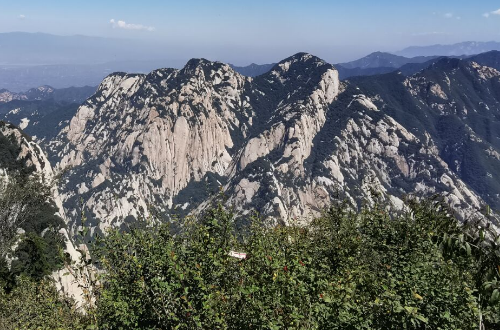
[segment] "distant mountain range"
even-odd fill
[[[97,87],[86,86],[82,87],[72,87],[60,89],[56,89],[50,86],[44,85],[39,87],[30,89],[25,92],[14,92],[4,89],[0,89],[0,103],[6,103],[14,100],[31,101],[43,101],[51,99],[57,102],[64,103],[81,103],[89,97],[96,91]]]
[[[409,58],[388,53],[382,52],[375,52],[360,59],[350,62],[335,64],[336,69],[338,70],[340,79],[344,79],[355,76],[366,76],[389,73],[409,64],[417,64],[417,66],[409,66],[404,69],[409,74],[414,73],[421,69],[430,65],[433,59],[437,59],[437,56],[425,57],[422,56],[413,58]],[[231,65],[232,68],[239,73],[246,76],[253,77],[263,74],[271,70],[275,64],[264,64],[260,65],[256,64],[252,64],[248,66],[240,67]]]
[[[71,87],[96,86],[111,72],[148,73],[158,68],[183,68],[184,60],[161,59],[168,55],[170,51],[163,46],[144,41],[81,36],[61,36],[39,33],[12,32],[14,33],[0,33],[0,89],[7,89],[13,92],[20,92],[43,85],[50,85],[57,89]],[[400,68],[404,74],[411,74],[423,68],[435,58],[443,56],[468,56],[494,50],[500,50],[500,42],[464,42],[451,45],[439,45],[410,47],[396,53],[376,52],[354,61],[335,64],[341,79],[357,76],[363,76],[388,73]],[[252,64],[245,66],[231,66],[240,74],[250,77],[255,77],[270,71],[275,64]]]
[[[467,42],[463,42],[449,45],[443,45],[439,44],[428,46],[415,46],[409,47],[395,53],[396,55],[408,57],[425,56],[452,56],[473,55],[495,50],[500,50],[500,42],[490,41],[492,42],[478,42],[471,41]]]
[[[492,67],[499,68],[498,57],[499,51],[494,51],[496,50],[472,56],[419,56],[411,58],[405,57],[383,52],[375,52],[355,61],[337,64],[334,65],[339,73],[339,78],[343,80],[351,77],[379,75],[397,71],[407,76],[412,75],[430,66],[444,58],[455,58],[464,59],[468,61],[475,61],[483,65]],[[234,70],[244,75],[252,77],[262,74],[272,69],[275,64],[267,64],[261,65],[253,64],[246,67],[240,67],[232,66]]]
[[[97,88],[88,86],[82,87],[73,87],[62,89],[56,89],[49,86],[41,86],[21,93],[14,93],[4,89],[0,91],[0,121],[4,121],[12,123],[16,125],[30,135],[43,140],[48,139],[56,135],[59,131],[60,124],[70,120],[76,112],[80,104],[94,94]]]
[[[430,60],[435,57],[427,57],[423,56],[411,58],[395,55],[390,53],[382,52],[374,52],[360,59],[346,63],[339,63],[338,65],[348,69],[360,68],[361,69],[370,69],[382,67],[393,68],[398,68],[408,63],[422,63]]]
[[[429,66],[444,57],[451,57],[462,58],[491,51],[500,51],[500,42],[464,42],[456,44],[446,45],[418,46],[407,48],[394,54],[386,52],[375,52],[357,60],[349,62],[335,64],[341,79],[344,79],[355,76],[366,76],[389,73],[398,69],[404,74],[409,75],[413,74]],[[245,67],[231,66],[238,72],[244,75],[252,77],[262,74],[270,70],[274,64],[252,64]]]

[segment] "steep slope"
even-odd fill
[[[499,192],[500,186],[498,181],[500,136],[500,74],[497,70],[471,62],[445,58],[417,74],[407,78],[401,75],[395,74],[380,76],[375,79],[368,77],[351,81],[371,97],[377,97],[381,100],[377,104],[404,126],[410,128],[421,138],[428,132],[436,144],[440,156],[451,170],[491,205],[495,208],[500,208]]]
[[[467,61],[479,63],[479,64],[500,70],[500,51],[496,50],[495,50],[484,53],[483,53],[473,56],[467,58]]]
[[[285,223],[295,218],[304,220],[339,198],[346,198],[354,206],[374,199],[373,191],[395,208],[403,207],[403,197],[408,194],[425,196],[440,192],[462,218],[482,217],[479,211],[485,204],[477,193],[488,194],[474,186],[472,190],[461,178],[462,172],[451,166],[439,130],[420,108],[429,99],[422,99],[423,87],[417,90],[414,84],[424,82],[418,75],[407,79],[403,75],[393,74],[341,83],[334,67],[312,55],[300,53],[280,62],[267,73],[254,78],[242,76],[225,64],[198,59],[189,61],[182,70],[166,69],[156,70],[147,75],[112,74],[103,81],[96,94],[86,101],[71,120],[50,143],[50,152],[59,169],[69,169],[61,187],[64,205],[74,226],[78,225],[77,217],[82,199],[90,221],[99,231],[111,226],[127,226],[137,220],[149,217],[167,219],[173,215],[201,211],[219,188],[224,190],[227,201],[242,217],[255,210],[270,219]],[[485,84],[483,99],[491,107],[496,104],[495,71],[475,64],[468,66],[457,60],[470,73],[461,80],[450,79],[450,84],[460,95],[472,92],[468,86]],[[432,69],[437,74],[456,70],[446,62]],[[459,131],[453,141],[467,138],[467,131]],[[447,113],[438,106],[428,106],[436,112]],[[429,96],[439,90],[431,87]],[[489,191],[499,191],[494,185]]]

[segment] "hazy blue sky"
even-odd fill
[[[0,0],[0,32],[22,31],[29,32],[43,32],[61,35],[81,34],[95,36],[145,39],[167,46],[171,56],[179,58],[206,57],[240,64],[277,61],[298,51],[310,52],[332,62],[350,60],[376,50],[395,51],[411,45],[422,45],[438,43],[451,43],[470,40],[481,41],[500,40],[500,1],[426,0],[331,1],[317,0],[302,1],[260,0],[245,1],[237,0],[189,0],[167,1],[88,0],[84,1],[62,0]]]

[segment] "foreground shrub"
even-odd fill
[[[377,207],[354,214],[340,204],[304,228],[297,226],[267,228],[257,218],[247,232],[236,239],[232,214],[219,205],[205,214],[201,220],[186,223],[182,233],[173,235],[167,225],[145,229],[135,229],[128,232],[111,231],[106,238],[99,240],[93,253],[103,271],[101,280],[102,286],[95,311],[100,329],[477,329],[481,318],[487,329],[499,328],[498,274],[500,258],[496,237],[482,238],[467,227],[460,227],[440,204],[414,203],[408,213],[390,216]],[[229,256],[229,251],[243,251],[248,255],[243,261]]]
[[[0,329],[5,330],[23,330],[27,329],[48,330],[55,330],[86,329],[85,322],[85,317],[75,310],[74,305],[71,301],[62,299],[51,281],[47,280],[35,281],[25,276],[21,276],[17,278],[17,285],[8,295],[0,288]]]

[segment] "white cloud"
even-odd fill
[[[459,16],[455,18],[458,20],[461,20],[461,17]]]
[[[443,15],[445,16],[443,17],[448,18],[452,18],[454,16],[453,13],[447,13]]]
[[[23,20],[27,17],[26,16],[22,14],[17,17],[22,20]]]
[[[116,21],[115,19],[111,19],[110,22],[113,28],[116,28],[130,30],[137,30],[148,31],[150,32],[155,30],[155,28],[151,26],[147,26],[140,24],[135,24],[127,23],[124,21],[120,20]]]
[[[484,12],[483,17],[488,18],[492,15],[500,15],[500,9],[496,10],[491,12],[485,13]]]

